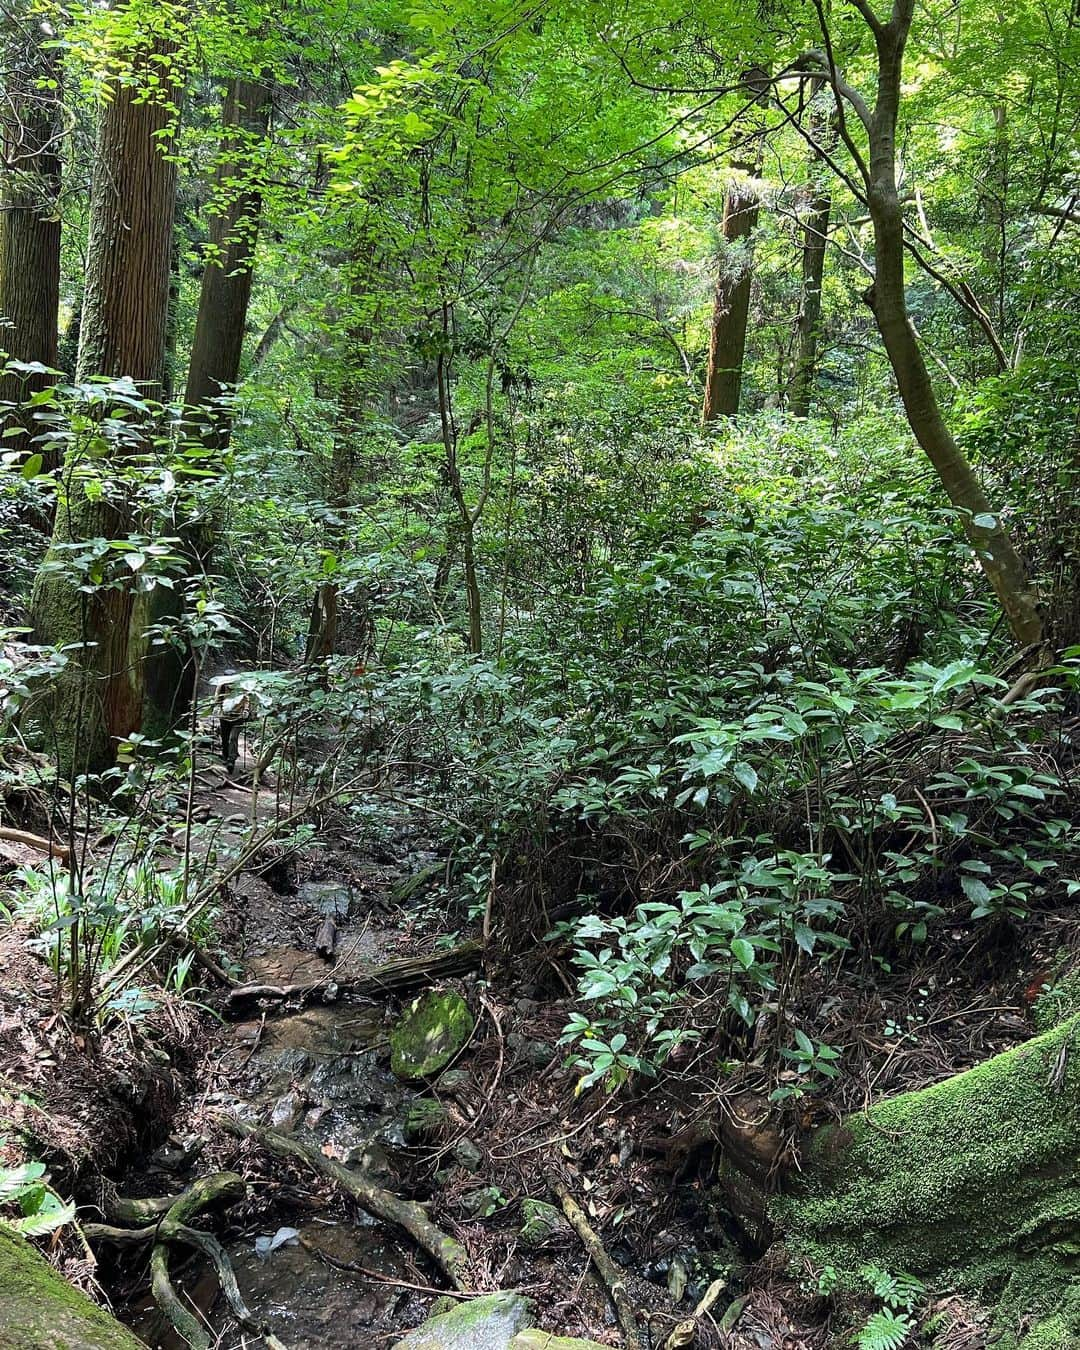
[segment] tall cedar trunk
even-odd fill
[[[1020,644],[1040,642],[1044,626],[1035,594],[1010,537],[945,422],[908,313],[905,290],[902,213],[896,181],[896,138],[904,50],[912,20],[914,0],[895,0],[890,21],[874,26],[878,57],[877,97],[872,113],[867,116],[870,154],[867,197],[875,241],[875,281],[865,296],[874,313],[912,431],[934,467],[952,504],[960,510],[965,532]]]
[[[355,318],[346,328],[345,370],[338,396],[327,498],[330,510],[325,539],[326,552],[335,560],[332,569],[316,588],[311,609],[304,661],[313,666],[336,654],[339,635],[340,599],[337,569],[347,544],[346,519],[351,500],[354,472],[354,441],[363,406],[363,374],[373,335],[372,325],[369,321],[356,322]],[[365,246],[357,249],[352,262],[347,304],[355,311],[367,305],[371,290],[371,272],[374,256],[372,248]],[[356,654],[358,661],[365,657],[368,623],[366,611],[360,625],[363,637]]]
[[[5,20],[2,38],[5,65],[3,127],[3,185],[0,211],[0,345],[13,360],[55,368],[57,364],[61,226],[56,205],[60,186],[58,64],[56,51],[43,46],[48,36],[32,16],[22,15]],[[0,378],[0,400],[18,402],[55,382],[47,373]],[[3,417],[4,428],[21,425],[17,412]],[[22,448],[23,437],[6,437],[7,448]]]
[[[788,401],[789,410],[796,416],[806,417],[811,410],[818,357],[822,307],[822,287],[832,202],[829,180],[821,171],[821,151],[816,147],[811,170],[812,178],[811,195],[803,225],[800,310],[797,322],[797,341]],[[812,102],[810,114],[810,136],[818,148],[828,133],[828,121]]]
[[[270,94],[262,82],[238,79],[230,83],[224,102],[221,155],[215,175],[215,188],[222,197],[210,228],[211,247],[204,270],[185,395],[186,406],[204,410],[194,426],[206,446],[225,450],[230,439],[231,419],[223,409],[206,416],[206,408],[237,384],[252,284],[254,253],[261,208],[261,191],[246,176],[245,158],[253,139],[265,137],[269,122]],[[187,711],[194,696],[195,665],[185,644],[158,646],[148,654],[144,672],[148,718],[143,730],[154,737],[170,731]],[[213,539],[212,521],[206,517],[181,529],[182,547],[192,571],[208,565]],[[178,589],[158,586],[148,596],[149,622],[177,627],[183,613],[183,595]],[[175,300],[172,296],[169,336],[175,349]]]
[[[213,220],[210,231],[211,247],[204,270],[184,402],[191,408],[206,408],[231,390],[238,381],[242,349],[252,285],[254,254],[261,208],[261,193],[257,183],[244,179],[244,160],[253,140],[264,137],[269,126],[270,100],[267,86],[259,81],[235,79],[230,86],[224,104],[222,155],[215,181],[220,192],[239,179],[245,184],[232,194],[222,210]],[[219,414],[204,430],[204,438],[220,447],[227,445],[230,432],[228,415]]]
[[[174,49],[164,39],[156,39],[134,57],[125,78],[115,80],[101,108],[91,203],[86,289],[81,319],[77,374],[81,380],[95,374],[132,377],[149,398],[161,394],[168,314],[176,167],[169,154],[174,115],[168,97],[175,93],[171,76],[164,81],[166,93],[144,98],[141,74],[161,71]],[[69,452],[49,556],[35,584],[32,607],[35,630],[41,641],[57,644],[87,644],[70,661],[51,708],[51,730],[62,772],[100,771],[114,761],[117,741],[143,727],[145,708],[146,595],[135,596],[131,580],[86,595],[77,590],[81,578],[66,574],[61,565],[71,557],[70,544],[121,537],[130,531],[134,511],[128,501],[89,501],[75,472],[87,449],[78,445]]]
[[[726,194],[722,226],[722,248],[712,314],[702,420],[707,423],[719,417],[738,413],[745,350],[752,277],[752,256],[750,238],[758,220],[758,194],[752,183],[740,178],[729,186]],[[756,177],[760,172],[760,153],[754,161],[732,165],[737,170]]]

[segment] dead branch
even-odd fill
[[[375,1185],[365,1177],[299,1140],[270,1128],[253,1126],[230,1116],[217,1116],[218,1123],[227,1131],[243,1139],[251,1139],[276,1156],[299,1160],[315,1171],[335,1182],[369,1214],[403,1229],[432,1257],[456,1290],[466,1291],[468,1271],[466,1254],[460,1244],[432,1223],[422,1207],[417,1202],[405,1200]]]
[[[549,1187],[560,1203],[567,1220],[576,1231],[607,1289],[623,1332],[626,1350],[642,1350],[643,1345],[623,1273],[607,1253],[598,1235],[590,1224],[586,1215],[560,1179],[549,1178]]]
[[[228,1005],[230,1012],[252,1000],[317,1002],[334,1001],[342,997],[377,997],[392,993],[399,993],[449,977],[468,973],[480,967],[484,945],[478,942],[466,942],[446,951],[420,957],[399,959],[373,969],[366,975],[345,981],[338,981],[331,990],[331,973],[316,982],[280,986],[257,984],[237,986],[230,991]]]

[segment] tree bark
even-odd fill
[[[865,3],[859,5],[873,32],[877,50],[877,88],[874,108],[871,112],[856,92],[844,83],[830,57],[826,58],[839,109],[845,102],[859,114],[869,137],[869,163],[863,167],[875,246],[875,278],[865,297],[875,316],[911,429],[935,469],[951,503],[958,509],[966,536],[996,594],[1016,640],[1025,646],[1043,640],[1043,622],[1036,596],[1007,530],[945,422],[908,312],[905,288],[903,221],[896,174],[896,133],[900,105],[903,59],[914,11],[914,0],[895,0],[888,22],[875,19]],[[850,146],[851,140],[841,124],[841,133]]]
[[[752,248],[750,239],[758,221],[758,195],[753,183],[744,177],[730,183],[726,193],[722,227],[722,246],[712,314],[702,421],[706,423],[738,412],[742,379],[752,278]],[[760,172],[760,154],[753,160],[732,165],[738,173],[756,177]]]
[[[340,610],[339,564],[347,543],[346,519],[351,502],[354,472],[354,441],[361,416],[364,398],[363,375],[372,339],[372,324],[367,317],[358,319],[355,312],[345,330],[344,366],[338,395],[326,502],[329,509],[325,541],[330,570],[315,589],[305,650],[305,662],[310,665],[318,664],[334,654],[337,648]],[[374,251],[367,245],[359,248],[352,260],[348,291],[348,305],[354,310],[362,310],[369,302]]]
[[[131,377],[151,399],[161,394],[164,373],[177,164],[171,157],[179,74],[169,63],[176,50],[167,39],[149,36],[113,82],[101,109],[92,191],[86,288],[81,321],[77,379],[98,375]],[[74,544],[92,552],[93,540],[121,538],[131,530],[135,504],[120,493],[93,501],[77,472],[87,448],[74,446],[65,464],[50,552],[35,584],[31,609],[37,639],[55,645],[77,644],[54,696],[50,727],[62,773],[97,772],[113,763],[117,742],[144,725],[147,596],[135,594],[135,574],[115,573],[88,593],[78,590],[84,579],[73,562]]]
[[[796,349],[788,400],[789,411],[796,416],[807,417],[811,410],[818,357],[822,307],[822,287],[832,205],[832,196],[828,180],[821,171],[821,152],[815,149],[811,170],[810,198],[803,226],[800,309],[797,322]],[[828,135],[828,120],[812,102],[810,113],[810,136],[816,148]]]
[[[231,83],[224,104],[222,153],[215,179],[216,192],[230,195],[224,204],[218,202],[210,233],[210,245],[203,276],[185,396],[187,407],[206,409],[217,403],[237,385],[253,277],[254,255],[262,203],[261,187],[244,166],[252,145],[266,136],[269,125],[271,94],[263,81],[237,79]],[[213,419],[203,424],[203,438],[221,448],[228,444],[231,418],[219,405]],[[229,189],[239,180],[241,187]]]
[[[4,323],[0,344],[12,360],[55,368],[57,364],[61,229],[57,203],[61,176],[59,151],[60,131],[58,87],[48,88],[48,82],[58,82],[59,66],[56,51],[43,45],[46,39],[39,19],[21,14],[4,22],[5,90],[3,122],[3,188],[0,203],[0,322]],[[55,382],[47,373],[0,377],[0,401],[20,402]],[[24,424],[17,410],[2,415],[5,428]],[[8,436],[5,443],[9,449],[25,448],[28,438]]]

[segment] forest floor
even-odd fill
[[[617,1320],[578,1236],[562,1223],[523,1237],[524,1202],[551,1202],[550,1178],[561,1176],[622,1268],[649,1346],[659,1347],[715,1281],[724,1282],[712,1316],[701,1320],[695,1345],[743,1350],[815,1350],[851,1342],[844,1310],[791,1270],[766,1229],[735,1220],[716,1167],[716,1137],[703,1127],[723,1107],[713,1074],[692,1061],[631,1097],[575,1092],[577,1075],[556,1043],[571,1009],[568,975],[548,953],[446,983],[466,998],[477,1021],[465,1048],[433,1083],[403,1083],[389,1069],[389,1031],[413,994],[354,999],[348,984],[389,960],[433,955],[459,941],[417,881],[441,871],[420,819],[402,810],[389,843],[351,843],[345,822],[323,824],[322,841],[236,877],[217,917],[216,935],[249,984],[316,986],[315,995],[232,1003],[221,989],[207,993],[205,1005],[159,996],[138,1021],[123,1021],[98,1045],[78,1037],[55,1015],[41,965],[11,929],[0,944],[0,1044],[4,1116],[49,1158],[57,1180],[82,1197],[81,1219],[93,1219],[95,1186],[137,1196],[176,1194],[197,1177],[225,1168],[242,1173],[248,1196],[215,1220],[248,1305],[291,1350],[384,1347],[432,1313],[446,1286],[437,1268],[404,1234],[369,1217],[328,1180],[221,1129],[224,1114],[297,1136],[395,1194],[424,1201],[431,1219],[465,1248],[474,1291],[516,1290],[536,1300],[538,1325],[554,1332],[620,1345]],[[926,970],[864,984],[802,991],[847,1050],[844,1083],[814,1111],[834,1114],[949,1075],[1032,1034],[1025,990],[1041,946],[1052,952],[1066,935],[1047,930],[1031,951],[997,963],[959,928],[951,965],[928,953]],[[99,1265],[69,1232],[55,1254],[70,1276],[106,1291],[118,1313],[153,1347],[182,1347],[148,1295],[147,1249],[98,1249]],[[205,1261],[174,1262],[175,1285],[223,1348],[245,1345]],[[196,812],[238,834],[252,814],[272,811],[272,786],[253,803],[242,763],[231,784],[221,773],[204,776]],[[977,1307],[946,1295],[937,1307],[955,1331],[948,1350],[974,1350],[987,1343],[986,1319]],[[336,954],[328,961],[315,952],[316,934],[329,918],[336,929]]]

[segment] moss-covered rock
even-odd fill
[[[59,1275],[30,1244],[13,1232],[0,1225],[0,1350],[146,1350],[143,1342]]]
[[[510,1344],[510,1350],[607,1350],[607,1348],[592,1340],[558,1336],[546,1331],[530,1328],[518,1334]]]
[[[430,991],[412,1003],[391,1033],[391,1069],[398,1077],[408,1080],[431,1076],[445,1066],[465,1045],[473,1030],[474,1019],[464,999],[455,993]]]
[[[462,1302],[457,1307],[429,1319],[395,1343],[391,1350],[507,1350],[517,1333],[527,1325],[535,1311],[532,1301],[518,1294],[504,1292],[484,1296]]]
[[[816,1135],[806,1157],[799,1193],[773,1201],[772,1215],[793,1250],[822,1264],[848,1270],[865,1261],[981,1293],[1001,1291],[1003,1327],[1020,1311],[1063,1312],[1080,1274],[1080,1019],[1074,1017],[1049,1032],[931,1088],[897,1096]],[[1068,1332],[1080,1346],[1080,1308],[1064,1313]]]
[[[522,1214],[523,1222],[519,1231],[519,1239],[522,1246],[533,1249],[567,1236],[570,1231],[569,1226],[561,1211],[549,1203],[529,1197],[522,1202]]]
[[[406,1140],[411,1143],[430,1139],[436,1137],[449,1120],[449,1113],[442,1103],[430,1098],[419,1098],[409,1103],[403,1122],[403,1129]]]

